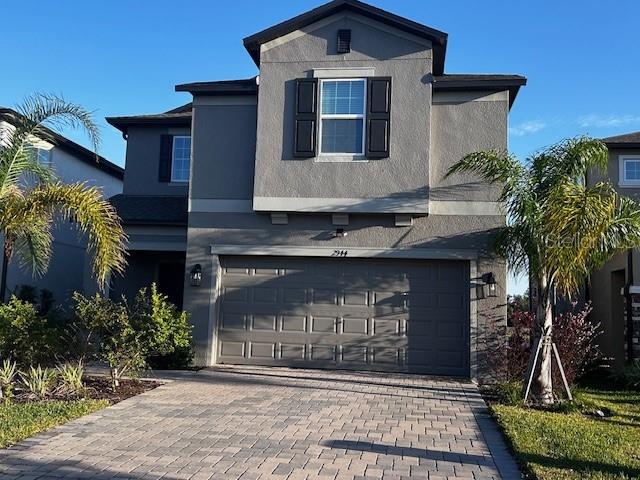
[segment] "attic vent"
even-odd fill
[[[350,53],[351,33],[351,29],[339,29],[337,35],[337,54]]]

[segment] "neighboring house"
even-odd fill
[[[506,223],[496,189],[467,174],[444,178],[449,167],[470,151],[507,148],[508,113],[525,78],[517,75],[445,74],[447,34],[354,0],[337,0],[244,39],[245,46],[260,72],[255,79],[178,84],[176,90],[193,94],[193,103],[159,115],[109,118],[111,124],[122,130],[128,142],[124,195],[113,200],[124,218],[132,247],[129,270],[116,290],[132,292],[153,278],[165,283],[184,282],[184,308],[190,312],[196,346],[195,364],[233,363],[416,372],[477,377],[486,373],[489,350],[505,331],[506,264],[488,252],[494,230]],[[162,262],[180,264],[174,271]]]
[[[640,251],[631,250],[613,258],[600,270],[592,274],[587,297],[592,301],[593,311],[590,318],[600,323],[603,331],[600,342],[604,355],[613,360],[613,365],[617,367],[624,365],[625,361],[640,358]],[[640,201],[640,132],[636,132],[602,139],[609,149],[608,178],[620,194]],[[590,186],[603,179],[602,175],[594,172],[586,179]]]
[[[91,259],[87,252],[87,242],[79,233],[73,222],[58,220],[54,227],[51,263],[45,275],[36,279],[30,273],[19,268],[19,261],[15,258],[9,265],[7,277],[8,294],[17,292],[22,285],[34,286],[40,290],[49,290],[53,295],[53,302],[61,304],[65,303],[74,291],[82,291],[91,294],[97,291],[97,285],[92,276]],[[101,187],[105,199],[121,192],[124,170],[96,153],[48,129],[48,139],[34,139],[32,147],[36,150],[36,154],[39,161],[51,167],[59,180],[66,183],[84,182],[88,185]],[[7,134],[12,128],[12,121],[19,113],[7,108],[0,108],[0,132]]]

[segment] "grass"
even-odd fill
[[[578,479],[603,480],[640,478],[640,392],[635,392],[586,388],[575,392],[578,408],[561,413],[497,404],[491,406],[492,411],[512,446],[518,460],[530,478],[545,480],[569,480]],[[600,419],[588,414],[598,409],[607,413],[606,418]]]
[[[4,448],[43,431],[103,408],[109,405],[108,400],[83,400],[65,401],[54,400],[50,401],[27,403],[10,403],[0,404],[0,448]]]

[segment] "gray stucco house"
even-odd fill
[[[88,294],[94,294],[98,289],[92,273],[91,258],[87,251],[87,243],[86,238],[79,236],[77,227],[71,222],[59,222],[54,226],[51,261],[45,275],[40,278],[33,278],[30,272],[26,272],[20,268],[17,260],[10,262],[7,274],[7,290],[5,297],[12,293],[16,293],[24,285],[33,286],[40,290],[47,290],[52,293],[54,303],[65,305],[74,291],[83,291]],[[100,188],[105,199],[122,192],[124,170],[107,159],[55,132],[47,130],[48,139],[33,138],[32,146],[39,161],[51,167],[58,179],[64,183],[83,182]],[[0,143],[5,135],[9,135],[18,113],[10,108],[0,107]]]
[[[603,333],[600,339],[601,348],[605,357],[610,358],[614,367],[622,367],[626,361],[640,358],[640,251],[630,250],[618,255],[605,264],[603,268],[592,274],[586,296],[592,303],[593,311],[590,317],[601,324]],[[592,185],[607,178],[619,193],[640,202],[640,131],[602,139],[609,149],[609,160],[606,178],[595,171],[587,177],[587,184]]]
[[[354,0],[336,0],[244,39],[244,45],[259,71],[257,77],[241,80],[197,82],[175,86],[177,91],[191,93],[193,102],[162,114],[107,119],[128,139],[124,194],[113,200],[125,221],[131,244],[128,274],[114,285],[114,294],[132,291],[153,279],[191,314],[196,345],[196,365],[211,365],[220,363],[320,367],[443,374],[477,378],[486,372],[487,348],[505,331],[505,263],[488,253],[493,231],[506,222],[497,198],[497,190],[466,174],[445,178],[446,169],[468,152],[507,147],[508,113],[525,78],[517,75],[445,74],[447,34]]]

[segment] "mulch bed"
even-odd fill
[[[126,399],[153,389],[163,384],[157,381],[153,381],[129,379],[122,379],[118,388],[114,392],[110,377],[92,376],[84,377],[85,391],[83,395],[71,394],[57,392],[47,397],[50,400],[77,400],[84,398],[98,400],[104,399],[114,404]],[[17,403],[21,403],[42,401],[27,394],[20,391],[15,391],[16,395],[12,400]]]

